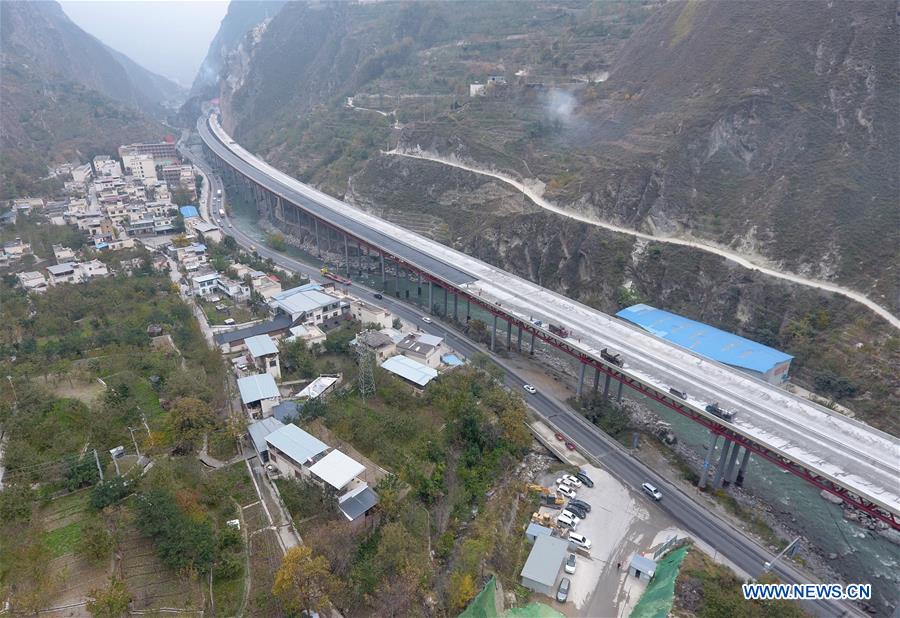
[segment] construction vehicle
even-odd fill
[[[555,523],[554,519],[551,515],[538,513],[536,512],[531,516],[531,521],[540,525],[551,528],[555,527]]]
[[[601,351],[601,358],[614,365],[621,367],[625,364],[620,354],[609,352],[607,348],[603,348]]]
[[[541,496],[541,505],[548,508],[553,509],[561,509],[565,503],[565,499],[555,494]]]
[[[531,491],[540,493],[548,496],[550,492],[549,488],[543,486],[539,484],[531,483],[526,483],[525,485],[526,491]]]
[[[548,328],[550,332],[560,337],[564,338],[568,338],[570,334],[566,328],[550,323],[552,324],[548,324]]]
[[[722,409],[717,402],[713,402],[715,403],[707,404],[705,408],[707,412],[724,420],[730,422],[734,419],[734,413],[730,411]]]
[[[339,275],[333,273],[329,271],[328,267],[321,267],[320,270],[320,274],[325,277],[332,280],[344,285],[350,285],[352,282],[348,279]]]

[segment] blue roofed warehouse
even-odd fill
[[[792,356],[770,347],[699,322],[643,304],[638,304],[619,311],[616,316],[634,324],[659,337],[689,350],[701,356],[741,370],[769,383],[778,385],[787,381]]]

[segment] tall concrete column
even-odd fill
[[[454,293],[453,298],[454,301],[453,306],[453,315],[454,321],[458,321],[458,294]]]
[[[348,237],[345,233],[344,238],[344,243],[346,266],[346,274],[349,279],[351,276],[351,271],[349,255],[349,244]]]
[[[617,402],[621,403],[623,387],[624,383],[621,381],[618,382],[617,398]]]
[[[706,455],[704,459],[704,463],[700,473],[700,478],[698,482],[698,488],[702,490],[706,487],[711,460],[713,456],[719,435],[710,431],[710,441],[707,447]]]
[[[603,395],[604,400],[608,398],[610,382],[610,375],[606,373],[605,379]]]
[[[730,456],[723,479],[723,485],[727,486],[734,481],[734,477],[737,472],[735,465],[737,458],[741,448],[740,444],[735,443]]]
[[[399,263],[395,263],[395,294],[397,298],[400,298],[400,272],[401,268]]]
[[[534,352],[535,334],[533,333],[531,334],[530,343],[530,349],[529,354],[532,355],[534,354]]]
[[[733,445],[733,443],[725,437],[716,472],[713,483],[713,489],[720,489],[722,486],[722,482],[724,475],[728,455]]]
[[[418,274],[417,289],[417,302],[421,308],[422,300],[422,289],[423,279],[421,273]]]
[[[520,354],[521,354],[522,350],[522,330],[521,326],[518,327],[517,342],[517,349]]]
[[[446,318],[448,314],[448,291],[446,287],[444,287],[444,300],[443,317]]]
[[[741,461],[736,478],[735,482],[736,486],[741,487],[743,486],[744,480],[745,475],[750,458],[751,454],[751,451],[745,447]]]
[[[433,283],[429,279],[428,286],[429,286],[428,291],[428,300],[429,306],[428,305],[429,313],[433,315],[434,311],[433,310]]]
[[[512,326],[510,320],[507,320],[507,327],[506,346],[507,350],[510,350],[511,344],[511,330]]]
[[[597,367],[595,370],[593,385],[593,391],[594,395],[596,395],[599,387],[600,371]]]
[[[363,265],[362,254],[362,248],[361,243],[357,242],[357,261],[358,273],[360,277],[364,274],[362,269]]]
[[[382,288],[386,290],[386,283],[385,262],[384,255],[382,252],[380,255],[380,263],[382,283]]]
[[[582,399],[583,387],[587,365],[582,361],[580,371],[580,375],[577,387],[576,398],[580,400]]]
[[[314,217],[315,239],[317,255],[320,259],[322,254],[320,242],[319,233],[318,219]]]
[[[493,352],[495,348],[495,343],[497,323],[497,316],[495,313],[493,316],[493,325],[491,331],[491,337],[490,348]]]
[[[467,321],[467,324],[471,317],[471,303],[469,299],[467,297],[466,302],[466,323]]]

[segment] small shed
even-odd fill
[[[568,541],[550,536],[537,536],[529,556],[521,573],[521,584],[530,590],[550,596],[554,594],[554,588],[559,571],[568,552]]]
[[[528,525],[525,532],[526,536],[531,543],[535,543],[538,537],[543,536],[551,536],[552,530],[545,526],[533,522]]]
[[[273,417],[269,417],[253,423],[248,426],[248,432],[261,461],[268,462],[268,445],[266,442],[266,437],[284,426],[284,423]]]
[[[656,561],[636,553],[632,555],[629,564],[629,574],[645,581],[650,581],[655,574],[656,566]]]

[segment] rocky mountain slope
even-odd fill
[[[896,111],[900,106],[897,76],[898,43],[894,1],[832,2],[810,12],[804,3],[752,2],[589,3],[576,0],[561,3],[495,2],[332,4],[294,2],[246,36],[226,67],[219,94],[227,128],[244,144],[284,170],[404,224],[420,216],[441,240],[608,311],[641,299],[794,352],[797,379],[829,396],[852,400],[872,421],[897,431],[895,415],[885,414],[900,388],[890,369],[898,348],[897,334],[854,304],[797,286],[778,283],[699,251],[633,239],[541,211],[499,183],[445,166],[384,155],[390,148],[420,148],[542,183],[545,195],[560,206],[641,231],[702,239],[802,273],[861,290],[883,305],[897,311],[900,219],[896,162],[900,156]],[[471,84],[483,84],[482,96],[471,96]]]
[[[10,2],[0,3],[0,72],[0,93],[3,103],[0,109],[0,143],[2,150],[0,197],[20,195],[32,188],[34,179],[44,176],[49,163],[89,157],[98,152],[114,152],[118,145],[145,138],[161,138],[169,131],[152,118],[162,118],[165,113],[164,104],[181,95],[177,85],[144,69],[123,55],[107,47],[72,23],[56,2]]]

